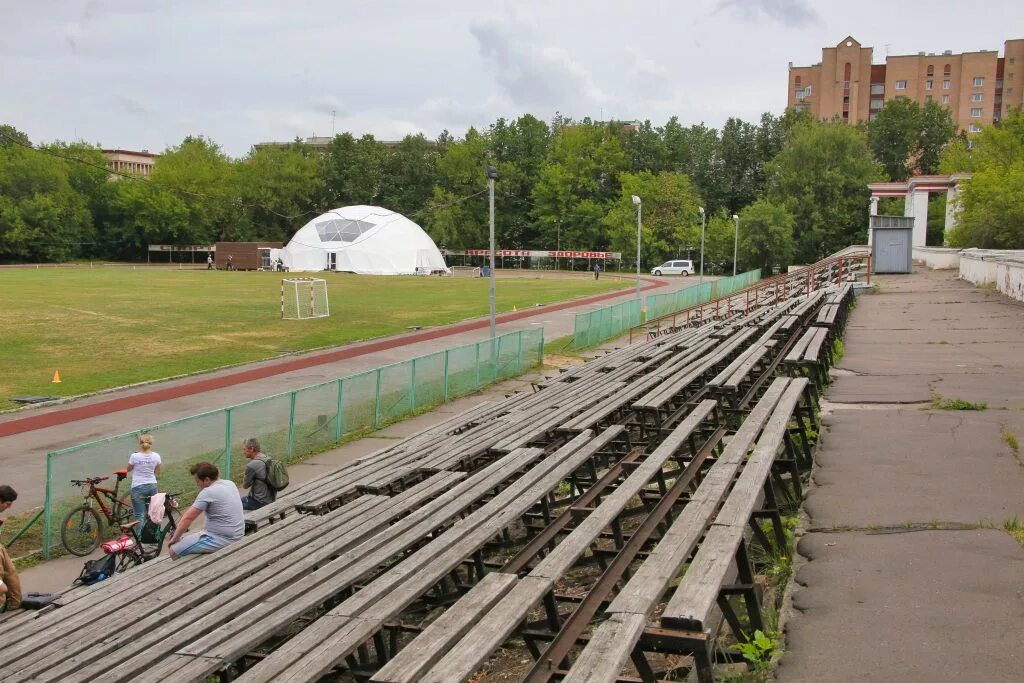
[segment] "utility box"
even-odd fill
[[[912,239],[914,218],[899,216],[870,216],[870,228],[872,235],[872,273],[912,273]]]

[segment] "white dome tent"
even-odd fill
[[[377,275],[406,275],[448,272],[444,259],[433,241],[420,226],[401,214],[380,207],[357,205],[334,209],[315,218],[300,229],[280,252],[280,257],[289,271],[338,271]]]

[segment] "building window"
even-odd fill
[[[974,133],[980,132],[981,131],[981,127],[975,123],[971,123],[969,126],[969,132]]]
[[[848,110],[844,110],[842,113],[842,118],[844,119],[848,119],[849,117],[849,112]]]
[[[999,90],[1003,88],[1003,80],[1001,79],[997,79],[995,83],[995,87],[998,91]]]
[[[950,89],[951,85],[951,81],[949,80],[944,80],[943,83],[943,89],[947,89],[946,90]]]
[[[949,75],[951,74],[951,65],[947,63],[944,67],[944,75],[948,76]]]
[[[797,101],[802,101],[804,98],[804,92],[802,89],[798,89],[795,93],[795,97]]]
[[[880,95],[884,94],[885,89],[884,84],[881,83],[871,84],[870,91],[870,95]]]
[[[850,86],[850,82],[849,80],[845,80],[843,83],[843,89],[845,90],[849,90]]]
[[[928,90],[932,90],[933,88],[933,80],[926,80],[926,84],[925,89]]]
[[[907,90],[907,80],[899,80],[895,82],[895,90]]]
[[[1009,59],[1009,63],[1011,64],[1015,64],[1015,57],[1010,57]]]
[[[848,105],[850,101],[850,100],[849,96],[844,96],[843,101],[843,103],[844,105]]]
[[[942,103],[945,104],[949,104],[950,102],[950,95],[943,95],[942,98]]]
[[[804,89],[805,96],[809,96],[812,95],[812,87],[809,83]]]
[[[934,65],[928,65],[927,68],[927,75],[931,77],[934,73]]]
[[[982,77],[974,77],[973,82],[974,87],[983,87],[984,85],[984,78]]]
[[[983,93],[974,93],[971,98],[973,102],[982,102],[984,97]]]
[[[876,119],[878,115],[877,112],[874,112],[869,114],[869,121],[872,121]]]
[[[880,98],[876,98],[871,100],[870,104],[870,108],[878,110],[882,109],[884,106],[884,100]]]
[[[926,103],[930,103],[933,101],[933,97],[931,95],[927,95],[925,99]]]
[[[974,118],[978,118],[982,117],[983,113],[983,112],[982,108],[972,108],[971,111],[971,116]]]

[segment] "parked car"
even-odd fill
[[[689,276],[695,272],[692,260],[672,260],[652,269],[651,274],[656,276],[669,275],[678,275]]]

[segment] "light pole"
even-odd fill
[[[699,207],[699,211],[701,218],[701,241],[700,264],[700,275],[699,284],[703,284],[704,278],[704,259],[705,237],[706,216],[704,207]]]
[[[737,269],[738,238],[738,234],[739,226],[740,219],[738,215],[734,214],[732,218],[735,224],[734,239],[734,252],[733,275],[735,277]]]
[[[490,335],[492,339],[496,336],[495,305],[495,236],[494,203],[494,189],[495,181],[499,176],[494,166],[488,165],[486,169],[489,187],[489,201],[490,227],[489,231],[490,243],[489,255],[490,259],[489,278],[490,300]]]
[[[632,195],[633,204],[637,206],[637,251],[636,274],[636,297],[638,301],[641,299],[640,290],[640,268],[641,246],[641,225],[642,205],[640,196]]]

